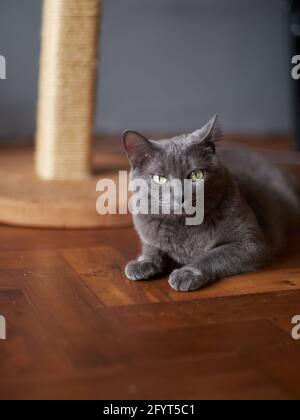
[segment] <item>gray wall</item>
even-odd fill
[[[128,127],[154,132],[158,131],[177,132],[194,129],[216,112],[220,114],[225,130],[236,132],[284,132],[290,129],[289,60],[286,19],[279,0],[105,0],[103,28],[101,43],[101,64],[99,69],[98,100],[96,126],[97,132],[116,133]],[[0,54],[5,55],[7,60],[7,81],[0,80],[0,138],[27,135],[34,131],[36,106],[41,0],[0,0]]]

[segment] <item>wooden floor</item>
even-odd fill
[[[291,339],[292,317],[300,314],[300,233],[291,239],[282,256],[269,267],[258,273],[227,279],[207,289],[188,294],[177,293],[169,288],[166,278],[148,282],[129,282],[123,275],[124,264],[137,255],[140,246],[133,228],[86,231],[33,230],[2,226],[0,230],[0,314],[5,316],[7,321],[7,341],[0,341],[0,399],[59,399],[63,398],[86,399],[300,399],[300,342]]]

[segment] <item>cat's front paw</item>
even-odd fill
[[[177,269],[172,272],[169,278],[169,283],[172,288],[177,291],[185,292],[192,291],[199,289],[208,283],[204,278],[201,272],[191,267],[182,267],[184,268]]]
[[[146,280],[151,278],[158,274],[159,274],[157,267],[152,263],[148,261],[133,261],[128,263],[125,269],[125,274],[128,279],[133,280]]]

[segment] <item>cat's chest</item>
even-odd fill
[[[191,226],[160,223],[149,223],[142,225],[140,225],[138,230],[143,241],[158,248],[167,254],[176,261],[183,264],[188,264],[199,257],[214,245],[211,235],[203,226]]]

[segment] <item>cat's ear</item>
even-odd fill
[[[131,130],[126,130],[123,134],[123,142],[126,153],[131,163],[135,166],[141,166],[143,162],[147,159],[152,156],[153,152],[153,146],[148,139],[141,134],[135,131]]]
[[[218,115],[215,115],[206,125],[201,128],[202,129],[197,130],[191,134],[192,142],[193,143],[200,143],[204,146],[210,147],[214,152],[215,150],[215,142],[217,142],[222,136],[222,132],[219,121]]]

